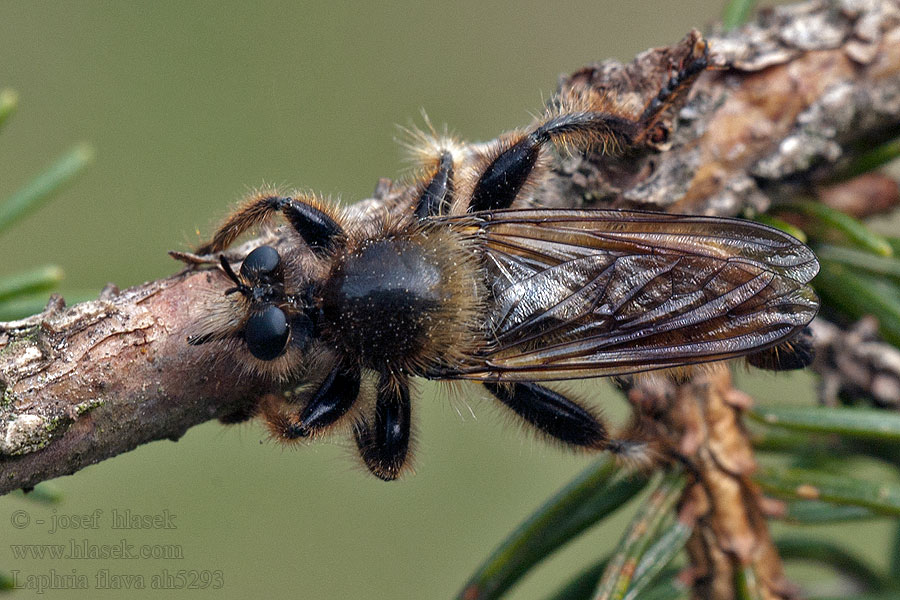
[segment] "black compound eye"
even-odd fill
[[[291,331],[284,312],[277,307],[271,305],[263,310],[252,315],[248,320],[244,329],[244,338],[249,350],[253,356],[261,360],[272,360],[280,356],[285,350]]]
[[[273,246],[264,245],[258,247],[248,254],[242,263],[240,271],[242,276],[247,279],[254,280],[258,279],[262,276],[270,274],[276,270],[280,263],[280,256]]]

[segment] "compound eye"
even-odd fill
[[[277,307],[271,305],[263,310],[252,315],[248,320],[244,329],[244,339],[251,354],[258,359],[268,361],[276,358],[283,354],[290,336],[290,329],[284,312]]]
[[[270,274],[276,270],[280,263],[280,256],[273,246],[264,245],[258,247],[248,254],[242,263],[240,271],[242,276],[247,279],[254,280],[266,275]]]

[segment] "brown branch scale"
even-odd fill
[[[742,412],[750,402],[750,398],[733,387],[730,370],[721,366],[699,371],[688,381],[678,383],[661,378],[638,377],[625,385],[629,400],[641,417],[642,429],[686,467],[692,479],[682,500],[681,512],[691,515],[696,524],[687,548],[692,563],[688,572],[696,598],[724,600],[734,599],[736,573],[744,569],[753,570],[758,587],[758,597],[769,600],[795,598],[798,591],[785,579],[780,559],[773,545],[763,513],[761,492],[751,478],[756,463],[748,434],[743,425]]]

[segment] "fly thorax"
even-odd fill
[[[426,247],[407,239],[387,238],[366,241],[357,250],[342,257],[322,290],[321,302],[324,324],[333,344],[359,356],[364,365],[378,369],[387,365],[421,363],[417,356],[433,336],[433,328],[441,326],[438,317],[448,299],[446,289],[442,282],[441,261]]]

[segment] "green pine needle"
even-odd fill
[[[891,247],[895,255],[900,255],[900,237],[887,237],[886,240]]]
[[[13,89],[4,89],[0,91],[0,129],[1,129],[10,116],[14,113],[18,105],[18,95]]]
[[[879,591],[890,587],[892,581],[842,546],[819,537],[806,537],[793,535],[780,538],[774,542],[783,560],[796,560],[823,564],[840,573],[867,589]]]
[[[843,506],[815,500],[791,500],[786,503],[786,511],[783,516],[776,518],[790,524],[803,525],[828,524],[876,518],[878,516],[869,509],[856,506]]]
[[[48,296],[45,292],[18,297],[0,304],[0,322],[17,320],[42,312],[45,308],[48,302]],[[69,304],[75,304],[97,299],[98,295],[96,291],[91,292],[84,290],[65,294]]]
[[[900,287],[889,280],[860,272],[856,269],[828,261],[823,261],[818,275],[814,283],[826,304],[855,320],[867,315],[872,315],[878,320],[879,332],[884,340],[900,348]]]
[[[585,471],[550,499],[523,523],[498,547],[469,580],[457,597],[461,600],[492,600],[498,598],[528,571],[558,548],[573,539],[589,527],[618,509],[645,487],[647,480],[644,476],[624,472],[614,460],[605,458]]]
[[[782,205],[775,209],[780,212],[799,214],[809,222],[803,224],[803,228],[810,237],[818,241],[831,242],[840,240],[876,255],[889,257],[893,255],[893,249],[886,239],[873,231],[860,221],[844,213],[819,202],[808,200],[799,200]]]
[[[623,600],[631,585],[637,566],[654,540],[656,532],[669,515],[676,502],[680,499],[687,479],[681,469],[675,469],[659,478],[650,495],[641,506],[619,543],[595,592],[595,600]]]
[[[856,157],[832,177],[832,181],[841,181],[851,179],[858,176],[875,170],[899,158],[900,158],[900,138],[896,138],[883,144]]]
[[[755,571],[751,565],[746,565],[736,570],[734,575],[735,579],[735,596],[736,600],[765,600]]]
[[[803,243],[807,243],[807,237],[805,232],[801,229],[783,220],[765,213],[762,213],[755,216],[753,220],[768,226],[772,227],[790,235]]]
[[[41,482],[35,486],[32,490],[26,493],[21,490],[16,490],[12,495],[18,495],[28,500],[47,505],[57,504],[63,500],[63,494],[60,488],[51,483],[45,482]]]
[[[893,543],[891,551],[890,561],[888,567],[888,572],[891,573],[895,580],[897,585],[900,585],[900,523],[895,523],[894,525],[895,529]]]
[[[773,406],[757,406],[750,409],[748,414],[754,419],[760,422],[793,430],[826,434],[837,434],[847,437],[888,441],[900,443],[900,414],[874,409],[834,407],[775,405]]]
[[[92,161],[94,153],[90,145],[82,143],[76,146],[62,156],[52,165],[0,205],[0,231],[4,230],[16,221],[35,209],[48,199],[66,183],[70,181],[77,175]]]
[[[674,559],[684,547],[693,532],[693,527],[676,520],[645,553],[635,569],[631,584],[623,600],[640,600],[643,596],[643,591],[653,582],[663,577],[663,573]]]
[[[40,295],[19,298],[2,303],[0,303],[0,322],[13,321],[25,318],[43,311],[49,301],[45,293]]]
[[[839,596],[817,596],[810,599],[812,600],[897,600],[900,596],[900,588],[894,588],[883,591],[867,593],[843,595]]]
[[[723,13],[722,24],[727,32],[745,23],[748,19],[753,10],[755,4],[755,0],[729,0],[726,4]]]
[[[589,600],[592,596],[597,582],[602,575],[608,563],[608,557],[588,567],[580,572],[565,585],[545,600]]]
[[[63,272],[61,268],[55,265],[46,265],[31,270],[0,278],[0,303],[26,295],[46,291],[55,287],[62,280]]]
[[[892,482],[873,482],[848,476],[807,469],[772,467],[766,467],[759,470],[753,477],[764,490],[772,494],[788,498],[815,499],[842,505],[848,505],[867,508],[878,514],[893,516],[900,516],[900,485]]]
[[[773,452],[794,455],[802,455],[812,453],[845,453],[850,451],[837,445],[822,437],[811,436],[804,432],[795,431],[774,427],[752,427],[751,432],[751,442],[756,450],[764,452]]]
[[[14,582],[11,576],[3,572],[0,572],[0,592],[7,591],[15,589]]]
[[[641,600],[689,600],[691,596],[685,586],[673,577],[667,581],[662,581],[642,594]]]
[[[893,278],[900,284],[900,259],[896,255],[891,257],[873,255],[873,254],[852,248],[827,244],[821,244],[816,247],[816,254],[820,261],[826,261],[856,269],[860,269],[872,274]],[[893,242],[888,238],[887,243],[893,248]]]

